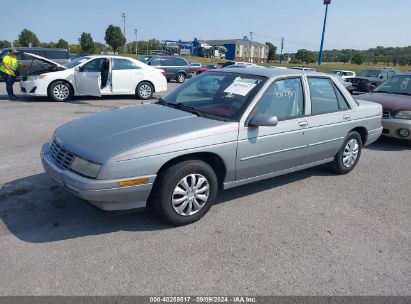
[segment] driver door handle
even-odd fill
[[[306,121],[302,121],[298,122],[299,127],[303,128],[307,128],[308,126],[308,122]]]

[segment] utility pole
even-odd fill
[[[136,59],[138,56],[138,39],[137,41],[138,30],[136,29],[133,31],[135,32],[135,36],[136,50]]]
[[[324,34],[325,35],[326,24],[328,11],[328,5],[331,4],[331,0],[324,0],[324,4],[326,7],[324,19],[323,26],[323,28],[321,42],[320,50],[318,60],[318,64],[320,65],[322,64],[323,54]]]
[[[282,62],[283,53],[284,43],[284,37],[282,37],[280,51],[280,65]]]
[[[249,62],[252,62],[251,51],[253,37],[253,33],[254,32],[250,31],[250,37],[249,52]]]
[[[125,39],[126,36],[125,28],[126,26],[126,14],[124,11],[121,15],[123,24],[123,35]],[[122,47],[124,48],[124,52],[126,53],[126,44]]]

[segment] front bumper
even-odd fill
[[[85,178],[69,170],[63,170],[58,167],[49,153],[49,144],[44,144],[41,151],[41,158],[44,170],[47,174],[59,184],[63,186],[73,194],[89,202],[99,208],[105,210],[119,210],[145,208],[147,200],[151,192],[156,175],[127,178],[128,179],[149,178],[149,182],[146,184],[122,187],[119,187],[119,182],[125,179],[115,180],[101,180]]]
[[[34,80],[21,80],[20,83],[21,93],[25,95],[32,96],[47,96],[47,94],[46,90],[43,85],[43,84],[38,81]]]
[[[383,135],[385,136],[402,139],[411,140],[411,120],[401,119],[389,118],[391,119],[384,119],[382,120],[383,130]],[[404,131],[400,132],[401,129],[404,129],[408,131],[408,136],[401,136],[401,134],[404,134]]]

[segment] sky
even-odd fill
[[[105,30],[109,24],[122,26],[121,13],[126,12],[126,37],[128,41],[135,41],[134,29],[138,29],[138,39],[144,40],[149,38],[190,41],[196,38],[206,40],[241,38],[253,31],[253,41],[264,42],[270,41],[279,47],[282,36],[285,40],[283,52],[294,52],[301,48],[319,50],[325,7],[322,0],[165,0],[64,0],[1,0],[11,2],[14,14],[2,14],[1,23],[0,40],[15,40],[23,28],[31,29],[42,42],[56,41],[61,38],[76,44],[81,32],[90,32],[95,42],[104,42]],[[411,0],[333,0],[329,6],[324,49],[366,49],[378,46],[411,46]]]

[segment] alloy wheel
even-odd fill
[[[54,95],[56,99],[61,100],[61,101],[67,99],[70,93],[69,89],[66,85],[62,84],[57,84],[53,89],[53,95]]]
[[[140,86],[139,93],[142,98],[148,98],[150,97],[152,93],[152,89],[150,85],[146,84],[144,84]]]

